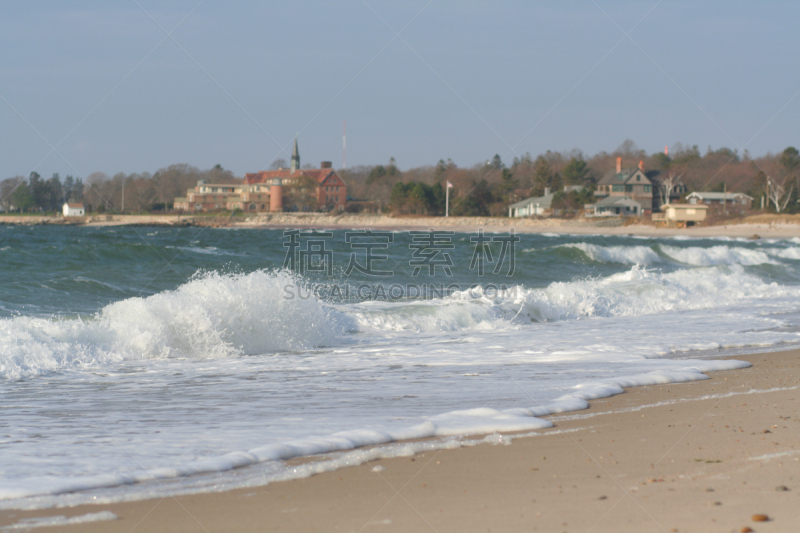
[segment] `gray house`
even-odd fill
[[[549,188],[545,188],[545,192],[544,196],[538,197],[532,197],[510,205],[509,208],[509,217],[514,217],[518,218],[530,216],[549,216],[553,215],[552,203],[558,191],[552,193]],[[583,189],[583,186],[564,186],[563,192],[579,191]]]
[[[708,205],[716,204],[721,205],[725,204],[743,206],[750,209],[753,198],[747,194],[735,192],[693,192],[685,197],[690,204],[696,204],[700,203]]]
[[[609,196],[596,203],[584,206],[587,212],[585,216],[642,216],[643,212],[643,207],[641,203],[634,199],[623,196]]]

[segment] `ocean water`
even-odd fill
[[[540,235],[519,235],[512,250],[507,234],[483,234],[483,254],[476,234],[439,234],[430,248],[426,235],[397,232],[353,236],[342,230],[287,235],[281,230],[186,228],[93,228],[0,226],[0,508],[26,508],[131,499],[262,484],[361,462],[380,456],[401,455],[428,448],[472,445],[483,440],[475,435],[550,427],[543,414],[583,409],[589,400],[619,393],[627,386],[705,379],[704,372],[745,367],[746,363],[717,359],[721,355],[792,348],[800,342],[800,241]],[[323,462],[290,467],[287,458],[328,453]],[[397,441],[423,437],[440,437],[414,446]]]

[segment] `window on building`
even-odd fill
[[[650,185],[644,185],[644,191],[645,193],[649,193],[652,192],[652,186]]]
[[[625,192],[633,192],[633,185],[625,185]]]
[[[624,190],[624,186],[620,184],[615,184],[613,185],[612,186],[612,192],[623,192]]]

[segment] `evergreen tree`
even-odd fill
[[[544,194],[544,187],[550,187],[551,183],[553,180],[553,173],[549,163],[543,156],[538,156],[534,164],[533,180],[534,194],[538,196]]]
[[[504,165],[501,158],[499,154],[495,154],[495,155],[492,159],[490,164],[492,168],[496,170],[500,170],[504,168]]]
[[[564,168],[563,173],[564,182],[568,185],[584,185],[588,182],[592,182],[591,174],[586,162],[581,158],[573,156]]]
[[[785,149],[782,153],[779,159],[780,164],[784,169],[787,174],[791,173],[797,168],[800,163],[800,152],[794,147],[790,146]]]

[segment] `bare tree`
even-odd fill
[[[768,198],[775,206],[776,212],[779,213],[786,208],[791,197],[793,186],[790,186],[788,194],[785,189],[785,180],[783,184],[778,183],[770,177],[767,177],[767,194]]]
[[[0,182],[0,211],[9,211],[12,207],[12,197],[14,192],[22,185],[26,183],[26,179],[20,175],[15,177],[6,179]]]
[[[659,186],[662,192],[661,204],[662,206],[670,202],[670,197],[675,189],[680,185],[683,175],[673,172],[669,172],[666,178],[661,180]]]
[[[286,160],[282,158],[278,158],[274,160],[273,160],[269,167],[270,170],[278,170],[282,168],[288,168]]]

